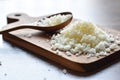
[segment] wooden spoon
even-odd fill
[[[70,12],[60,12],[62,13],[58,13],[50,15],[39,17],[31,17],[23,13],[14,13],[10,14],[7,16],[8,22],[9,23],[11,23],[7,25],[0,30],[0,34],[4,34],[3,33],[12,31],[20,29],[29,28],[33,29],[40,30],[48,32],[53,32],[63,28],[68,25],[71,21],[73,17],[72,13]],[[71,15],[71,17],[65,21],[59,24],[52,26],[45,26],[35,25],[35,22],[39,21],[41,19],[46,17],[49,18],[52,16],[57,15],[59,14],[64,15]]]

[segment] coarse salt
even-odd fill
[[[110,49],[113,50],[117,48],[117,44],[113,43],[115,44],[110,45]]]
[[[48,18],[48,17],[41,18],[41,19],[36,22],[35,21],[35,25],[40,26],[54,26],[59,24],[62,23],[70,18],[71,18],[72,15],[68,14],[69,15],[65,15],[57,14],[59,15],[55,15]]]
[[[107,47],[106,52],[110,53],[108,52],[111,52],[111,50],[112,49],[108,48]]]
[[[71,56],[71,53],[68,51],[66,51],[66,55],[69,56]]]
[[[63,69],[63,73],[66,74],[67,74],[67,70],[65,69]]]
[[[71,24],[67,26],[57,34],[52,36],[50,43],[51,41],[51,47],[59,50],[67,52],[68,51],[72,54],[78,55],[80,54],[84,54],[90,56],[88,57],[93,57],[103,55],[107,55],[109,51],[110,50],[105,48],[108,48],[110,44],[114,44],[110,42],[114,42],[116,40],[113,37],[113,35],[108,35],[106,32],[99,28],[94,24],[90,22],[84,21],[80,21],[78,20],[76,21]],[[117,48],[115,47],[117,46],[113,45],[109,48],[112,49]]]
[[[120,40],[119,41],[118,39],[117,44],[120,45]]]

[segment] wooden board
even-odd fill
[[[41,31],[30,29],[22,29],[14,31],[8,33],[4,33],[3,36],[4,40],[8,41],[13,44],[30,51],[35,54],[37,54],[47,58],[60,64],[70,69],[77,71],[84,72],[88,72],[93,71],[111,62],[112,61],[117,59],[120,58],[120,48],[117,49],[112,52],[107,56],[105,56],[97,58],[98,57],[87,58],[87,56],[83,55],[76,57],[75,55],[69,56],[65,55],[67,54],[63,52],[61,52],[58,54],[56,54],[56,52],[52,50],[51,49],[50,42],[50,38],[51,34],[45,33]],[[119,31],[111,30],[113,29],[103,28],[105,30],[112,33],[114,35],[120,34],[120,32]],[[12,23],[9,20],[7,21],[10,23]],[[27,36],[30,34],[32,36]],[[14,22],[13,20],[12,22]]]

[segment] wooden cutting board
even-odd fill
[[[112,52],[107,56],[99,57],[100,58],[95,57],[89,58],[88,57],[84,55],[78,56],[73,55],[71,56],[67,56],[66,53],[62,52],[59,52],[59,54],[56,53],[56,51],[51,50],[50,42],[50,38],[52,34],[46,33],[41,31],[25,28],[27,29],[22,29],[3,34],[3,39],[13,44],[18,46],[19,47],[30,51],[34,54],[40,55],[47,58],[60,64],[72,70],[83,72],[88,72],[96,70],[105,65],[117,59],[120,59],[120,47]],[[15,16],[14,17],[13,19],[13,14],[14,15],[13,13],[11,17],[11,14],[7,16],[8,23],[13,23],[11,24],[18,23],[19,23],[19,18],[16,19]],[[118,31],[117,31],[103,27],[101,27],[105,30],[113,34],[114,35],[120,34],[120,32]],[[29,21],[30,19],[31,18],[32,23],[34,21],[38,20],[38,18],[34,18],[30,17],[29,19],[28,16],[24,15],[26,17],[23,17],[24,19]],[[19,15],[17,13],[16,17],[19,17],[22,16],[20,12]]]

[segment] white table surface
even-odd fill
[[[44,58],[35,56],[21,49],[11,45],[2,39],[2,37],[0,34],[0,63],[1,61],[0,70],[0,80],[120,80],[120,61],[118,61],[96,73],[89,75],[85,76],[81,75],[78,74],[80,73],[75,74],[74,72],[69,72],[68,70],[67,75],[63,73],[63,69],[65,69],[67,70],[66,68]],[[39,16],[47,14],[55,13],[65,11],[71,11],[73,14],[75,18],[77,18],[85,20],[89,20],[97,24],[115,29],[120,31],[120,0],[0,0],[0,28],[2,28],[5,24],[6,26],[6,15],[10,13],[17,12],[21,12],[29,14],[31,16]]]

